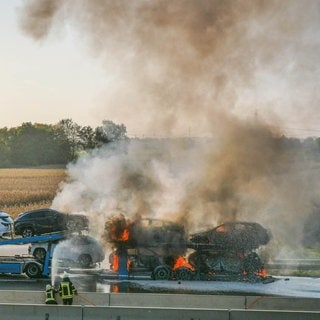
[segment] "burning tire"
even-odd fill
[[[169,267],[165,265],[160,265],[155,268],[152,274],[152,278],[155,280],[169,280],[171,276],[171,272]]]

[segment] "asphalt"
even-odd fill
[[[276,296],[293,297],[320,298],[320,278],[298,277],[274,277],[274,281],[266,283],[255,283],[236,281],[176,281],[132,280],[122,280],[102,279],[95,275],[77,274],[69,275],[79,292],[102,292],[106,293],[113,292],[124,292],[135,293],[139,292],[162,293],[178,293],[225,295],[253,295]],[[25,276],[0,275],[0,290],[22,290],[43,291],[46,285],[51,282],[51,278],[34,279],[30,279]],[[58,285],[57,280],[55,285]]]

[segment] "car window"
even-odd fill
[[[50,216],[50,218],[55,216],[55,212],[51,211],[43,211],[43,216],[47,218],[49,218]]]
[[[90,244],[90,240],[88,238],[84,237],[74,237],[72,240],[73,244],[76,245],[85,245]]]
[[[37,211],[30,213],[28,216],[28,218],[32,219],[43,218],[45,215],[43,211]]]

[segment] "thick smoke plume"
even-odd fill
[[[280,138],[285,131],[279,129],[287,118],[300,122],[317,117],[319,94],[316,90],[318,78],[314,65],[318,65],[320,44],[314,37],[319,27],[320,4],[316,1],[306,1],[238,0],[161,1],[67,0],[34,0],[26,2],[20,13],[22,29],[36,40],[41,40],[65,24],[75,27],[106,70],[106,89],[101,107],[101,117],[125,123],[133,132],[142,127],[145,135],[160,134],[173,138],[188,133],[192,136],[207,136],[207,139],[153,139],[137,140],[97,150],[69,166],[70,182],[64,185],[53,204],[63,210],[88,212],[102,229],[104,219],[115,213],[123,213],[127,216],[143,215],[180,220],[191,230],[226,221],[243,219],[257,221],[269,226],[280,241],[295,245],[301,238],[303,222],[310,209],[311,199],[317,197],[318,183],[306,162],[298,162],[298,154]],[[296,163],[302,163],[303,171]]]
[[[29,0],[20,11],[20,23],[24,32],[39,41],[44,41],[48,34],[61,33],[62,26],[78,30],[78,35],[102,63],[106,71],[106,90],[101,105],[101,119],[105,118],[126,124],[130,132],[147,135],[154,134],[184,134],[201,135],[211,133],[224,123],[221,115],[232,115],[245,120],[258,110],[259,116],[276,125],[281,125],[274,120],[275,115],[288,126],[306,127],[311,120],[317,123],[319,119],[317,102],[320,94],[316,89],[319,82],[318,69],[320,44],[317,35],[320,25],[319,1],[309,0],[307,6],[304,0],[291,1],[257,0],[187,0],[177,1],[163,0],[157,1],[137,0],[133,1],[123,0]]]

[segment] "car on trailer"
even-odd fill
[[[51,262],[53,250],[53,243],[65,239],[66,235],[64,232],[56,232],[58,233],[53,233],[30,237],[31,238],[15,237],[17,238],[4,239],[0,241],[0,246],[18,245],[29,244],[40,245],[44,245],[47,247],[47,251],[43,259],[40,260],[29,254],[29,255],[21,254],[23,255],[0,256],[0,273],[15,274],[20,274],[25,273],[28,277],[33,278],[37,278],[43,276],[49,276],[51,273]]]
[[[92,268],[105,259],[105,252],[103,246],[94,238],[90,236],[86,235],[72,235],[62,241],[57,241],[53,243],[53,258],[59,266],[64,267],[69,267]],[[48,243],[35,243],[30,246],[29,251],[30,254],[40,261],[43,261],[46,255],[48,248],[47,249]]]
[[[0,237],[6,236],[10,236],[13,228],[13,219],[11,218],[10,214],[6,213],[7,212],[0,211]]]
[[[38,209],[29,211],[19,214],[17,218],[14,221],[14,233],[23,237],[31,237],[35,235],[41,235],[47,233],[64,231],[77,232],[89,229],[89,221],[87,217],[83,215],[77,214],[69,214],[48,208]]]

